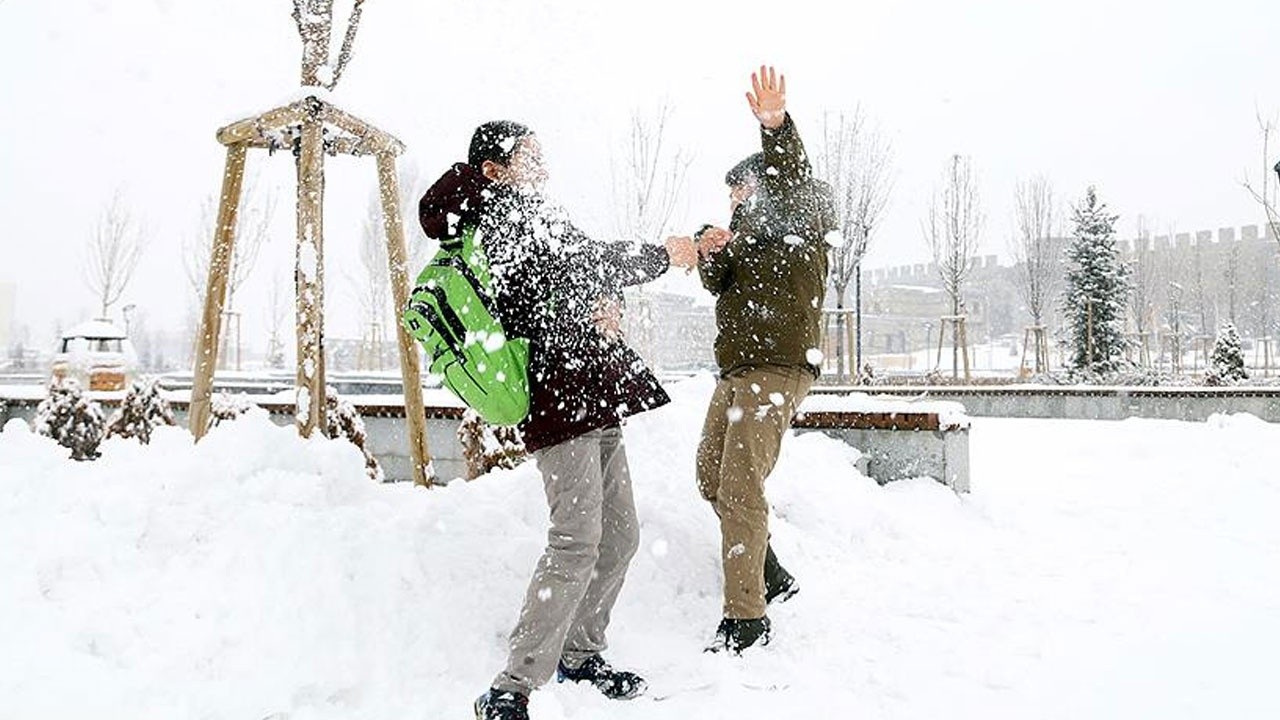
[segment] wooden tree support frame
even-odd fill
[[[939,329],[939,339],[937,349],[937,357],[935,368],[940,369],[946,329],[949,324],[953,326],[954,339],[952,345],[953,353],[959,352],[963,362],[964,378],[966,382],[971,381],[971,373],[969,347],[967,340],[967,316],[963,315],[940,316]],[[952,376],[956,377],[957,369],[953,358]]]
[[[323,212],[325,155],[374,156],[388,252],[391,285],[397,309],[406,306],[410,292],[395,160],[405,147],[399,140],[320,98],[312,96],[221,128],[215,137],[228,148],[202,321],[196,351],[190,413],[190,430],[198,441],[208,430],[211,414],[211,395],[230,265],[234,251],[236,219],[240,203],[247,149],[290,150],[296,157],[298,178],[296,267],[297,373],[296,419],[299,432],[304,438],[325,425],[324,278]],[[429,487],[435,480],[428,446],[419,362],[415,343],[403,326],[396,322],[414,483]]]
[[[1026,372],[1028,349],[1033,352],[1033,372],[1038,375],[1049,371],[1049,350],[1046,327],[1040,325],[1024,327],[1024,336],[1023,351],[1020,363],[1021,368]]]

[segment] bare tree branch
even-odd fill
[[[1062,240],[1055,224],[1056,211],[1052,185],[1043,177],[1036,177],[1028,181],[1019,182],[1015,189],[1015,206],[1017,234],[1010,247],[1019,281],[1018,290],[1035,326],[1044,327],[1045,312],[1050,303],[1061,275]]]
[[[957,154],[952,157],[945,172],[941,195],[935,189],[924,228],[926,239],[932,252],[942,286],[951,303],[951,316],[962,316],[964,308],[964,288],[978,250],[980,233],[984,222],[976,180],[970,159]],[[953,376],[957,370],[957,357],[960,344],[959,323],[952,323],[952,362]]]
[[[386,240],[382,220],[380,199],[375,195],[371,200],[363,225],[359,249],[360,269],[358,273],[346,272],[347,279],[351,283],[366,324],[383,323],[390,305],[390,284]]]
[[[668,228],[675,210],[692,157],[679,148],[670,153],[665,152],[666,128],[673,110],[664,102],[651,117],[638,111],[633,111],[630,132],[621,159],[615,158],[612,164],[614,206],[619,209],[615,217],[615,228],[619,236],[637,242],[658,242]]]
[[[984,222],[977,185],[970,158],[954,155],[948,163],[941,192],[935,190],[923,230],[937,267],[943,288],[951,302],[953,314],[959,315],[963,306],[963,290],[979,246],[979,239]]]
[[[267,362],[270,367],[278,369],[285,367],[285,349],[286,345],[282,336],[282,330],[285,320],[293,308],[293,298],[294,288],[287,275],[277,268],[272,271],[267,304],[263,311],[269,332],[267,356]]]
[[[1263,208],[1271,236],[1280,242],[1280,183],[1272,176],[1274,172],[1270,150],[1270,139],[1277,129],[1276,120],[1264,120],[1260,111],[1256,116],[1262,138],[1261,158],[1262,162],[1260,181],[1256,185],[1250,180],[1247,170],[1243,184],[1250,194]],[[1279,163],[1274,167],[1280,167]]]
[[[343,73],[350,59],[362,12],[362,7],[364,0],[354,0],[354,4],[348,20],[347,27],[335,67],[332,74],[332,78],[327,87],[331,90],[335,87]]]
[[[1151,246],[1151,234],[1147,219],[1139,214],[1133,248],[1131,283],[1131,290],[1129,298],[1129,308],[1135,331],[1142,337],[1153,330],[1154,297],[1159,281],[1154,255],[1154,250]]]
[[[277,200],[273,191],[259,196],[257,177],[245,183],[243,195],[246,200],[237,214],[234,251],[228,281],[226,308],[233,309],[236,291],[241,288],[254,268],[261,249],[269,235]],[[200,222],[197,231],[183,243],[183,267],[190,286],[198,305],[202,302],[206,291],[218,210],[216,198],[209,196],[202,201]]]
[[[109,309],[121,296],[131,280],[146,244],[141,232],[137,227],[117,193],[104,211],[93,234],[89,239],[85,267],[87,284],[99,298],[102,318],[106,318]]]
[[[867,128],[860,108],[849,116],[824,114],[822,142],[817,160],[817,174],[832,187],[839,225],[840,244],[831,251],[830,277],[837,299],[837,306],[842,307],[847,288],[862,260],[887,205],[892,186],[891,172],[892,154],[889,144],[878,132]]]

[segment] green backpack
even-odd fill
[[[443,241],[440,250],[421,272],[402,319],[409,332],[422,344],[430,359],[429,372],[443,378],[443,384],[487,422],[494,425],[516,425],[529,413],[528,358],[528,341],[522,338],[507,338],[495,311],[490,270],[483,248],[475,241],[475,227],[469,227],[460,237]]]

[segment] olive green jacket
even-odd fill
[[[755,194],[735,210],[729,227],[734,237],[723,250],[699,261],[699,271],[703,286],[717,297],[715,355],[723,377],[743,367],[776,366],[806,368],[815,375],[819,375],[821,311],[828,273],[827,245],[823,236],[836,227],[835,212],[828,185],[813,178],[811,167],[790,115],[778,129],[760,128],[765,171]]]

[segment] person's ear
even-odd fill
[[[495,182],[504,180],[506,172],[506,168],[491,160],[485,160],[481,166],[481,173],[490,180]]]

